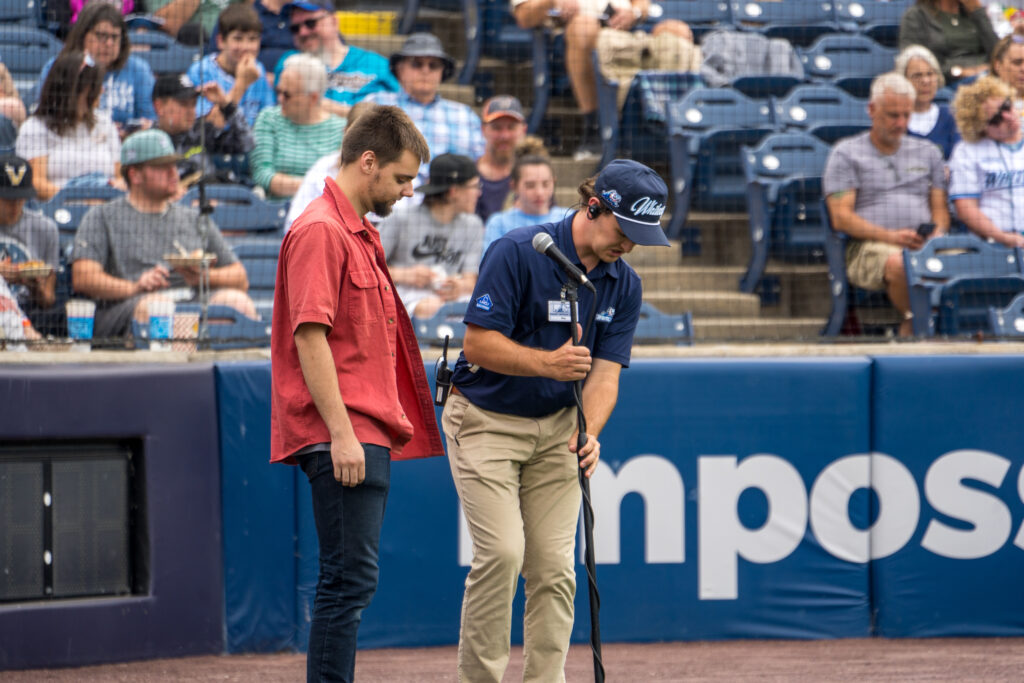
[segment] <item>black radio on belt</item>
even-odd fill
[[[450,337],[447,334],[444,339],[443,349],[441,357],[435,362],[435,392],[434,403],[438,406],[444,406],[451,389],[451,383],[452,371],[448,368],[447,359],[448,346]]]

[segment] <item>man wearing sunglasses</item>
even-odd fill
[[[440,97],[439,92],[441,83],[454,75],[455,62],[444,50],[439,39],[430,33],[413,33],[405,41],[401,49],[390,57],[390,68],[401,86],[401,92],[381,92],[366,98],[377,104],[399,106],[407,113],[427,140],[433,158],[445,154],[454,154],[476,159],[483,155],[486,146],[479,117],[468,105]],[[416,183],[417,187],[427,182],[429,175],[429,164],[423,163]]]
[[[945,234],[951,220],[947,207],[945,170],[940,149],[931,141],[906,135],[916,95],[913,85],[902,75],[891,71],[878,77],[872,82],[868,111],[872,124],[869,131],[841,140],[833,148],[825,167],[822,184],[833,226],[850,237],[846,250],[847,275],[851,284],[868,290],[885,291],[895,307],[903,316],[899,334],[909,336],[912,332],[908,291],[902,255],[903,248],[920,249],[929,234]],[[934,230],[927,234],[918,227],[934,223]]]
[[[275,83],[279,77],[285,60],[298,51],[317,57],[326,64],[328,72],[328,83],[323,105],[328,112],[345,117],[354,104],[376,92],[399,92],[399,85],[389,70],[387,59],[376,53],[346,44],[338,30],[331,0],[301,0],[285,5],[283,13],[287,18],[295,49],[284,54],[275,68]]]
[[[951,181],[950,192],[959,218],[977,235],[1011,247],[1024,246],[1024,151],[1024,135],[1021,128],[1021,115],[1014,105],[1012,87],[993,77],[985,77],[972,84],[959,88],[954,103],[955,115],[963,140],[954,150],[950,160]]]

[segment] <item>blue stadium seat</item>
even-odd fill
[[[270,202],[256,195],[250,188],[239,185],[206,185],[206,196],[213,206],[212,219],[225,236],[248,236],[260,234],[282,234],[284,221],[287,214],[288,205],[284,202]],[[199,186],[193,186],[180,201],[187,206],[197,207],[199,199]]]
[[[0,56],[11,75],[20,96],[25,102],[29,93],[35,88],[41,71],[46,62],[57,55],[62,48],[62,43],[52,34],[43,30],[26,25],[12,24],[1,24],[0,29]]]
[[[842,138],[870,129],[871,121],[867,111],[867,103],[832,85],[831,84],[797,86],[786,98],[776,100],[774,104],[776,121],[786,130],[796,130],[808,132],[825,142],[831,144]]]
[[[231,242],[232,249],[246,269],[249,285],[248,294],[253,301],[262,320],[271,321],[278,259],[281,238],[266,238],[255,238]]]
[[[905,0],[882,1],[878,0],[838,0],[835,4],[836,19],[843,30],[864,35],[887,47],[897,47],[900,22],[904,13],[912,3]]]
[[[932,102],[939,105],[950,105],[955,95],[955,91],[948,86],[939,89],[936,94]]]
[[[199,58],[199,50],[179,43],[166,34],[156,31],[132,31],[129,35],[132,54],[142,59],[148,63],[154,74],[174,74],[185,73]]]
[[[41,22],[41,15],[39,5],[35,0],[0,0],[0,23],[7,24],[17,24],[35,27],[39,27]]]
[[[688,311],[682,314],[666,314],[648,302],[644,302],[641,307],[640,314],[634,334],[634,343],[647,344],[660,344],[693,345],[694,337],[692,313]]]
[[[894,49],[884,47],[869,38],[859,35],[828,34],[821,37],[810,47],[798,50],[806,75],[810,80],[820,82],[831,82],[859,98],[868,98],[871,81],[878,75],[892,70],[896,53]]]
[[[225,350],[242,348],[267,347],[270,343],[270,322],[250,319],[231,307],[220,305],[208,305],[207,310],[207,323],[205,332],[201,329],[197,347],[201,349]],[[149,348],[148,329],[133,319],[132,330],[136,349],[144,350]],[[175,314],[184,313],[202,313],[202,306],[198,303],[178,303],[175,307]]]
[[[1024,290],[1024,279],[1017,250],[989,243],[972,234],[942,236],[931,239],[918,251],[904,250],[903,254],[915,336],[953,335],[987,329],[989,306],[1006,306],[1016,294]]]
[[[744,147],[743,164],[747,187],[747,203],[752,249],[747,270],[740,283],[740,291],[749,293],[755,290],[762,277],[769,257],[800,260],[801,264],[824,257],[824,233],[826,225],[821,198],[821,178],[830,148],[816,138],[804,132],[771,134],[755,148]]]
[[[100,187],[67,187],[62,189],[52,198],[38,207],[40,211],[54,220],[60,232],[61,245],[70,244],[84,215],[95,206],[123,196],[125,192],[110,186]]]
[[[647,20],[643,28],[649,31],[659,20],[670,19],[681,20],[689,25],[693,33],[695,41],[699,43],[703,36],[711,31],[723,28],[732,28],[731,3],[727,0],[662,0],[659,4],[662,10],[662,16]]]
[[[690,207],[715,211],[736,210],[742,205],[746,185],[741,158],[741,146],[754,144],[776,129],[770,102],[753,100],[734,90],[713,88],[700,88],[690,92],[680,100],[668,103],[669,153],[674,201],[671,223],[667,232],[672,237],[678,236],[685,225]]]
[[[461,345],[465,335],[466,325],[462,322],[467,308],[467,302],[454,301],[443,304],[435,314],[429,318],[412,318],[413,327],[420,345],[425,346],[432,345],[439,346],[443,344],[445,336],[450,337],[450,344]]]
[[[701,69],[702,78],[709,86],[720,87],[731,86],[749,97],[757,98],[784,95],[805,79],[804,69],[798,54],[790,43],[782,39],[768,37],[758,32],[734,30],[719,30],[705,36],[701,45],[704,60]]]
[[[989,325],[992,333],[999,337],[1024,337],[1024,294],[1018,294],[1005,308],[989,307]]]
[[[838,32],[840,26],[835,22],[832,3],[828,0],[793,0],[760,2],[753,0],[734,0],[732,4],[732,19],[736,26],[744,30],[754,30],[772,38],[782,38],[794,45],[807,46],[823,35]]]

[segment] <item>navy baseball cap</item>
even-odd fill
[[[669,242],[661,226],[661,218],[665,211],[668,191],[665,183],[655,171],[648,167],[632,160],[616,159],[609,163],[600,173],[595,182],[595,192],[602,204],[610,210],[617,220],[621,231],[635,244],[649,246],[669,246]]]
[[[286,4],[282,9],[282,14],[286,16],[290,13],[292,9],[299,9],[304,11],[313,12],[323,10],[333,14],[335,10],[333,0],[297,0]]]

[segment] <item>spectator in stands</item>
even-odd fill
[[[1024,36],[1014,33],[1004,38],[998,42],[992,52],[991,65],[991,73],[1013,88],[1013,95],[1017,111],[1024,112]]]
[[[1011,247],[1024,247],[1024,187],[1020,180],[1024,173],[1024,151],[1020,113],[1014,105],[1012,88],[995,77],[986,77],[959,89],[953,104],[963,140],[955,149],[950,162],[950,193],[959,219],[978,235]]]
[[[291,197],[298,189],[306,172],[323,155],[340,149],[345,119],[330,113],[322,106],[328,76],[319,58],[304,54],[295,54],[287,59],[277,84],[277,94],[280,104],[261,111],[254,129],[256,145],[251,158],[252,175],[255,182],[275,198]]]
[[[0,115],[9,120],[16,130],[24,121],[27,114],[24,104],[7,67],[0,60]]]
[[[121,151],[123,172],[128,188],[127,196],[93,208],[84,217],[75,237],[72,270],[72,286],[79,293],[97,301],[93,336],[106,338],[130,334],[132,319],[144,325],[148,320],[148,304],[154,300],[194,301],[201,272],[198,266],[167,268],[167,254],[214,255],[217,262],[209,269],[210,303],[230,306],[251,318],[257,317],[254,305],[246,293],[248,281],[244,267],[237,259],[215,225],[208,223],[201,230],[197,210],[170,201],[178,192],[177,155],[168,134],[158,130],[136,132],[127,138]]]
[[[70,22],[72,24],[76,23],[81,17],[82,11],[89,0],[69,0]],[[134,0],[103,0],[103,2],[110,4],[119,9],[120,13],[125,16],[130,15],[134,10]]]
[[[389,69],[388,60],[376,53],[346,44],[338,30],[333,7],[331,0],[303,0],[290,3],[285,9],[295,46],[299,51],[319,58],[326,66],[328,73],[327,95],[324,104],[328,111],[345,117],[351,107],[371,94],[383,92],[398,93],[401,87]],[[276,73],[280,72],[284,62],[292,53],[286,53],[278,64]]]
[[[942,150],[944,158],[948,159],[956,142],[960,139],[954,118],[947,106],[934,103],[935,94],[944,84],[941,70],[936,59],[927,48],[917,45],[911,45],[902,50],[896,58],[894,71],[906,77],[914,85],[916,96],[908,127],[908,134],[930,140],[938,145]]]
[[[199,45],[211,34],[220,14],[228,7],[232,0],[143,0],[145,9],[163,22],[161,26],[165,32],[183,42],[195,45]],[[223,28],[218,26],[220,32],[224,33]]]
[[[484,153],[485,143],[481,130],[481,121],[469,106],[439,96],[440,84],[454,73],[455,62],[444,50],[439,39],[430,33],[413,33],[406,39],[401,49],[390,57],[390,67],[401,86],[401,92],[379,92],[369,96],[369,100],[377,104],[399,106],[409,115],[428,142],[432,158],[445,154],[457,154],[477,159]],[[429,175],[429,164],[423,163],[415,185],[421,185]]]
[[[34,186],[40,200],[49,200],[66,184],[94,184],[107,183],[121,187],[119,156],[120,142],[119,134],[108,113],[97,110],[103,83],[103,70],[89,56],[77,51],[66,51],[59,55],[44,82],[36,111],[20,128],[16,144],[16,153],[29,161],[33,171]]]
[[[905,135],[917,92],[904,76],[894,72],[878,76],[872,84],[868,109],[873,125],[869,131],[841,140],[834,147],[827,161],[822,182],[834,228],[850,236],[846,254],[847,274],[851,284],[870,290],[885,290],[894,306],[905,316],[899,334],[906,336],[911,334],[908,293],[902,254],[904,248],[919,249],[925,240],[917,230],[921,224],[934,223],[934,234],[945,234],[950,222],[945,187],[945,172],[940,150],[933,143]]]
[[[553,205],[556,180],[550,159],[540,140],[530,135],[516,150],[516,161],[511,174],[514,203],[512,208],[492,215],[487,221],[484,235],[483,252],[485,253],[492,242],[517,228],[559,221],[565,217],[567,209]]]
[[[287,6],[287,0],[255,0],[252,4],[253,8],[257,13],[262,24],[259,59],[266,73],[273,73],[278,62],[283,54],[293,49],[292,33],[289,29]],[[215,25],[209,41],[208,51],[214,51],[218,48],[216,41],[219,34],[219,28]]]
[[[139,129],[151,126],[156,117],[152,104],[154,76],[148,63],[131,53],[128,31],[120,9],[105,0],[92,0],[85,7],[65,40],[64,51],[78,51],[89,55],[96,65],[106,70],[99,107],[111,117],[122,136]],[[51,59],[44,65],[39,82],[44,82],[55,59]]]
[[[476,282],[479,263],[482,255],[483,223],[474,212],[480,193],[480,175],[472,159],[462,155],[442,154],[431,161],[429,182],[419,188],[425,198],[421,205],[408,205],[395,212],[379,225],[380,236],[390,272],[400,298],[411,317],[430,318],[447,301],[467,300]]]
[[[477,214],[485,223],[492,214],[502,210],[511,187],[511,173],[516,160],[516,148],[526,135],[526,122],[521,103],[517,98],[507,95],[500,95],[487,100],[482,110],[482,132],[486,145],[484,153],[477,161],[481,182],[481,195],[476,208]]]
[[[978,75],[986,70],[990,53],[998,41],[981,0],[919,0],[905,12],[901,21],[898,44],[901,50],[911,45],[920,45],[930,50],[940,63],[942,74],[946,82],[953,83],[965,78]]]
[[[25,201],[36,196],[32,180],[32,170],[27,160],[13,155],[0,156],[0,239],[13,243],[19,247],[28,261],[39,266],[49,266],[50,272],[44,275],[37,268],[35,274],[27,275],[20,265],[12,262],[4,244],[0,241],[0,277],[12,286],[20,306],[36,328],[55,334],[61,334],[61,312],[52,310],[56,302],[56,276],[59,266],[59,232],[55,222],[38,212],[25,209]]]
[[[303,177],[301,184],[289,203],[289,207],[284,226],[286,233],[294,221],[305,209],[311,202],[323,193],[326,178],[337,176],[340,166],[340,154],[335,151],[319,158]],[[376,105],[366,101],[355,104],[350,110],[347,119],[345,131],[349,129],[360,116],[373,109]]]
[[[256,12],[246,3],[230,5],[217,19],[219,34],[217,41],[219,51],[206,56],[199,62],[192,64],[187,73],[190,80],[203,86],[210,81],[217,82],[228,95],[228,99],[242,109],[247,123],[252,127],[260,110],[275,104],[274,95],[262,66],[257,60],[260,47],[260,34],[262,25]],[[207,115],[215,107],[204,96],[197,101],[197,114],[202,117]],[[223,125],[222,121],[214,121],[215,125]]]
[[[584,120],[581,144],[574,154],[575,161],[597,161],[602,153],[598,119],[596,77],[593,65],[593,55],[602,26],[625,31],[633,30],[646,20],[650,4],[649,0],[550,0],[511,0],[512,12],[519,26],[530,29],[552,24],[564,27],[566,48],[565,62],[573,93]],[[692,33],[686,23],[676,20],[664,20],[655,27],[654,32],[674,34],[692,43]]]
[[[220,116],[214,116],[213,111],[200,121],[196,117],[196,102],[200,91],[185,74],[165,74],[158,78],[153,90],[153,103],[157,116],[156,127],[168,134],[180,159],[178,169],[182,194],[204,174],[218,182],[237,182],[241,180],[234,169],[218,169],[211,157],[215,155],[246,155],[254,148],[253,135],[239,107],[231,101],[218,83],[209,81],[203,88],[206,98],[215,104]],[[225,121],[219,127],[213,119]]]

